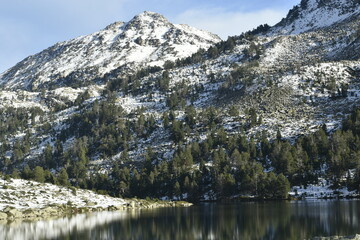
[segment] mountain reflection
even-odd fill
[[[299,202],[265,202],[230,204],[204,204],[188,208],[171,208],[117,212],[105,212],[89,214],[81,214],[71,217],[45,221],[16,223],[0,225],[0,239],[171,239],[175,240],[180,239],[305,239],[317,236],[352,235],[360,232],[359,218],[360,214],[360,201],[301,201]]]

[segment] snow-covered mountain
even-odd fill
[[[302,0],[300,4],[295,6],[292,10],[290,10],[286,18],[285,18],[274,27],[271,31],[272,34],[297,34],[308,31],[322,28],[330,26],[334,24],[339,23],[360,17],[360,0]]]
[[[46,112],[51,112],[55,105],[59,105],[63,108],[87,90],[94,99],[101,99],[101,92],[105,87],[102,81],[104,75],[115,73],[115,80],[148,66],[163,66],[166,60],[173,61],[190,56],[201,48],[211,47],[217,57],[208,58],[209,54],[203,52],[197,55],[204,57],[203,61],[185,64],[169,69],[169,92],[161,94],[154,80],[162,78],[163,70],[139,79],[140,94],[119,92],[117,102],[129,113],[143,106],[150,112],[161,113],[166,110],[167,99],[173,88],[182,82],[191,87],[204,89],[192,101],[199,110],[207,106],[223,104],[227,107],[231,104],[237,104],[243,110],[254,107],[264,119],[264,129],[274,129],[290,123],[288,136],[304,133],[306,128],[319,124],[333,122],[333,114],[344,105],[349,107],[355,105],[358,99],[351,98],[357,96],[357,83],[349,73],[348,68],[355,69],[359,68],[360,47],[360,6],[358,0],[323,1],[319,0],[304,0],[289,12],[288,16],[265,33],[248,38],[243,36],[233,38],[232,49],[219,52],[228,42],[219,43],[220,39],[216,35],[184,25],[176,25],[169,22],[161,14],[146,12],[140,14],[127,23],[117,22],[96,33],[60,43],[24,60],[0,76],[2,88],[0,106],[4,108],[10,106],[19,107],[39,107]],[[346,85],[354,93],[349,98],[351,105],[341,99],[332,102],[331,107],[325,99]],[[63,125],[62,121],[70,117],[68,113],[74,113],[73,109],[58,114],[56,124]],[[225,86],[240,94],[230,93],[219,95],[219,89]],[[337,81],[330,91],[327,87],[333,77]],[[149,98],[147,90],[159,94],[156,98]],[[294,112],[294,119],[283,114],[289,111]],[[35,91],[39,86],[43,87],[43,93]],[[304,125],[299,126],[295,119],[302,120]],[[240,69],[246,69],[245,73],[235,74]],[[230,100],[219,102],[219,97]],[[46,86],[52,86],[52,90],[46,91]]]
[[[165,61],[173,61],[177,59],[187,57],[199,50],[201,48],[207,48],[211,45],[220,41],[219,37],[211,33],[194,28],[187,25],[177,24],[173,24],[161,15],[153,12],[143,12],[128,22],[117,22],[110,25],[98,32],[86,36],[82,36],[72,40],[59,43],[35,55],[30,56],[22,61],[12,68],[0,75],[0,83],[4,88],[11,89],[19,88],[24,89],[34,90],[43,85],[49,83],[59,85],[72,85],[76,81],[81,81],[83,84],[99,78],[113,70],[118,69],[124,74],[132,73],[141,67],[150,66],[158,66],[162,67]]]
[[[223,42],[215,35],[186,26],[171,24],[159,14],[146,12],[134,17],[129,23],[115,23],[97,33],[58,44],[36,55],[29,57],[1,75],[0,108],[3,112],[1,121],[3,128],[0,165],[9,173],[13,167],[48,165],[56,171],[65,166],[74,179],[78,177],[77,171],[82,171],[86,167],[91,172],[109,173],[116,162],[135,168],[152,154],[154,163],[173,160],[182,149],[186,149],[193,143],[201,144],[210,136],[214,138],[225,133],[232,137],[244,134],[247,138],[265,136],[272,142],[280,130],[284,139],[292,140],[316,131],[323,125],[330,132],[339,128],[348,114],[360,105],[360,5],[358,0],[303,0],[278,24],[268,29],[263,27],[255,31],[230,38]],[[50,150],[53,154],[52,162],[43,160]],[[206,156],[206,166],[212,166],[211,157]],[[174,130],[185,132],[174,137]],[[150,66],[161,66],[150,71]],[[163,67],[167,59],[172,62]],[[132,74],[138,70],[144,70],[137,74]],[[147,154],[149,147],[151,154]]]

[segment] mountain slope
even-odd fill
[[[134,17],[131,21],[126,23],[122,22],[117,22],[96,33],[85,36],[79,37],[75,39],[57,44],[35,55],[28,57],[1,75],[0,76],[0,85],[8,89],[13,89],[17,88],[34,90],[43,85],[48,83],[58,85],[71,85],[78,81],[83,85],[91,82],[94,78],[98,78],[115,69],[121,69],[124,74],[132,73],[141,67],[150,66],[163,66],[164,62],[169,60],[173,61],[179,58],[187,57],[194,53],[200,48],[208,48],[210,45],[220,41],[219,37],[208,32],[196,29],[186,25],[179,25],[173,24],[159,14],[150,12],[144,12]]]
[[[271,32],[273,34],[297,34],[308,31],[330,26],[336,23],[338,23],[352,19],[359,18],[360,14],[360,4],[359,0],[302,0],[300,4],[296,6],[291,10],[289,12],[286,18],[285,18],[274,27]]]
[[[165,60],[176,58],[172,51],[166,53],[167,39],[174,45],[183,36],[167,30],[172,25],[164,21],[160,15],[147,13],[141,14],[127,24],[119,23],[109,27],[121,30],[112,44],[125,41],[130,46],[123,57],[121,51],[117,54],[130,62],[126,65],[88,69],[89,65],[104,66],[90,57],[83,58],[90,63],[63,77],[55,76],[48,86],[37,79],[34,84],[43,88],[37,91],[14,90],[13,88],[30,86],[30,82],[11,77],[0,94],[2,113],[0,134],[2,155],[1,168],[10,174],[13,168],[40,165],[56,172],[65,167],[73,185],[99,189],[126,196],[208,199],[215,199],[236,193],[283,198],[285,192],[267,193],[267,183],[281,182],[286,190],[288,181],[294,184],[315,182],[318,176],[326,178],[331,175],[338,186],[346,173],[355,178],[356,168],[359,158],[355,157],[358,139],[356,127],[359,119],[356,112],[347,120],[343,132],[339,130],[350,113],[360,106],[359,52],[355,51],[359,46],[359,6],[356,1],[323,1],[307,0],[296,7],[298,14],[290,14],[282,23],[271,28],[239,35],[211,45],[206,36],[202,38],[210,48],[201,50],[186,58],[168,62],[164,68],[147,68]],[[145,49],[152,49],[157,32],[161,32],[160,55],[147,63],[137,54]],[[262,179],[263,194],[254,190],[258,179]],[[320,20],[332,18],[335,13],[342,17],[323,25]],[[60,54],[65,59],[72,59],[74,51]],[[89,56],[99,56],[91,53],[101,49],[101,45],[89,49]],[[197,31],[185,26],[181,26],[187,33]],[[74,67],[60,61],[62,69]],[[310,27],[306,23],[312,20],[315,24]],[[5,74],[10,77],[14,68]],[[153,17],[156,28],[151,27]]]

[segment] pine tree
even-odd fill
[[[176,143],[180,143],[179,142],[184,140],[185,134],[182,128],[181,127],[181,122],[176,120],[175,119],[172,123],[172,138]]]
[[[20,175],[21,175],[20,171],[16,169],[14,169],[11,175],[12,178],[17,179],[21,177]]]
[[[173,193],[174,197],[177,197],[175,198],[180,199],[181,195],[181,189],[180,185],[178,181],[176,181],[176,183],[174,185],[173,189]]]
[[[36,166],[34,170],[34,180],[38,182],[43,183],[45,182],[45,178],[44,169],[42,167],[38,166]]]
[[[275,191],[275,197],[281,199],[286,199],[290,190],[290,184],[288,180],[283,174],[279,174],[276,179],[275,186],[276,186]]]
[[[233,117],[238,117],[239,116],[239,112],[237,108],[235,107],[237,106],[231,105],[229,109],[229,115]]]
[[[43,158],[46,166],[51,169],[52,167],[53,169],[56,165],[56,161],[55,163],[52,152],[52,148],[50,144],[47,144],[47,145],[43,153]]]
[[[22,173],[22,178],[26,179],[30,179],[34,176],[32,176],[32,172],[29,166],[27,165],[26,164]]]
[[[169,121],[169,117],[167,112],[164,112],[163,117],[163,125],[166,129],[169,125],[171,123]]]
[[[67,172],[65,168],[62,168],[57,179],[57,180],[59,184],[64,186],[68,186],[70,185]]]
[[[192,128],[195,126],[196,122],[196,111],[194,107],[192,106],[190,106],[186,108],[185,112],[186,116],[185,114],[185,120],[188,125]]]
[[[48,170],[44,170],[45,182],[51,183],[53,184],[57,184],[56,180],[57,182],[57,180],[55,176],[47,169]]]
[[[119,186],[119,193],[121,197],[127,196],[125,195],[128,193],[129,187],[128,189],[128,184],[126,182],[122,181],[120,181]]]
[[[236,149],[235,148],[231,155],[230,160],[233,165],[237,164],[235,163],[240,163],[241,161],[241,156],[240,152]]]

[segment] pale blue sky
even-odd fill
[[[0,73],[11,67],[26,57],[36,53],[60,41],[64,41],[82,35],[89,34],[102,29],[109,24],[116,21],[128,21],[135,15],[146,10],[160,13],[174,23],[185,23],[217,34],[226,40],[227,36],[238,35],[243,32],[254,28],[260,24],[266,23],[273,25],[286,16],[289,9],[300,2],[300,0],[274,0],[270,1],[260,0],[198,0],[194,1],[188,0],[6,0],[1,2],[0,13]]]

